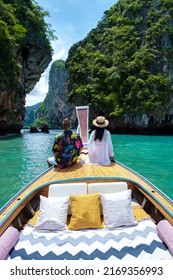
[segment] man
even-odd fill
[[[62,127],[65,131],[56,135],[52,149],[52,150],[54,157],[48,159],[48,163],[49,167],[53,165],[58,167],[60,168],[64,168],[70,166],[71,166],[77,161],[78,157],[80,154],[80,150],[82,149],[83,145],[82,141],[79,135],[71,130],[71,121],[69,118],[65,118],[62,122]]]

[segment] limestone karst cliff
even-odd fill
[[[53,36],[44,20],[44,16],[48,14],[39,6],[30,0],[15,0],[17,1],[10,0],[6,1],[0,0],[1,9],[0,10],[1,23],[0,28],[0,102],[0,134],[7,133],[18,133],[23,126],[25,111],[25,97],[34,87],[44,70],[46,69],[52,58],[52,49],[50,43],[50,37]]]
[[[65,66],[65,62],[62,60],[58,60],[53,63],[50,70],[49,75],[49,86],[48,93],[44,101],[36,113],[36,118],[38,123],[48,123],[49,128],[62,128],[61,123],[62,125],[62,121],[65,117],[69,117],[71,118],[73,127],[76,127],[77,125],[76,113],[75,109],[72,105],[68,103],[67,98],[67,86],[69,75],[68,69]]]
[[[96,28],[92,30],[85,38],[71,47],[65,64],[61,62],[53,64],[50,72],[49,91],[46,98],[37,112],[38,121],[48,122],[50,128],[60,128],[63,116],[69,116],[76,122],[74,105],[90,105],[90,125],[93,117],[101,111],[110,119],[110,131],[117,133],[158,133],[173,134],[173,12],[172,1],[164,0],[119,0],[111,9],[105,12],[103,17]],[[35,53],[39,53],[40,39],[30,37],[22,48],[18,48],[18,54],[20,58],[21,75],[19,75],[19,82],[16,89],[5,84],[0,97],[0,124],[12,129],[19,129],[23,123],[25,95],[32,87],[50,58],[48,49],[46,49],[43,57],[40,49],[40,55],[35,59]],[[28,2],[30,0],[21,0]]]
[[[25,115],[25,100],[26,94],[30,92],[34,87],[40,77],[42,72],[46,69],[48,65],[51,60],[51,54],[49,50],[40,45],[40,41],[39,47],[35,45],[31,46],[28,46],[28,55],[26,59],[21,56],[23,63],[22,61],[21,79],[18,83],[17,87],[10,88],[9,86],[2,91],[0,95],[0,133],[16,133],[20,132],[21,128],[23,127],[23,123]]]
[[[72,46],[69,52],[67,63],[70,75],[68,85],[69,101],[77,105],[85,103],[84,105],[90,105],[90,118],[102,110],[110,120],[110,127],[113,132],[130,133],[173,133],[173,10],[172,1],[160,0],[119,0],[112,8],[105,12],[103,17],[95,29],[91,30],[87,37]]]

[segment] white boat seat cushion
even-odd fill
[[[128,188],[127,183],[125,182],[107,182],[101,183],[102,182],[98,183],[92,183],[88,184],[88,193],[98,193],[96,192],[103,193],[115,193],[127,190]]]
[[[80,182],[82,183],[67,183],[57,184],[53,184],[49,186],[48,197],[62,197],[71,195],[86,194],[87,194],[87,183],[86,183]]]
[[[72,195],[88,194],[87,193],[87,183],[80,182],[82,183],[69,183],[55,184],[49,185],[48,197],[66,197]],[[69,205],[68,214],[69,215],[71,215],[71,208]]]

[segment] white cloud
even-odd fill
[[[67,56],[67,52],[65,48],[63,48],[63,49],[59,51],[56,53],[54,51],[54,55],[52,57],[52,61],[55,61],[61,59],[66,60]]]
[[[66,60],[66,59],[68,55],[68,48],[67,44],[62,38],[58,37],[58,40],[52,41],[52,47],[54,51],[52,58],[52,62],[56,60],[57,60],[61,59]]]
[[[24,106],[32,106],[37,104],[38,103],[42,102],[44,99],[45,98],[40,98],[40,96],[35,95],[31,95],[27,94],[25,101],[26,99],[26,105]]]
[[[30,93],[26,95],[26,106],[30,106],[35,105],[35,104],[43,101],[48,91],[48,84],[46,74],[46,72],[44,72],[41,76],[40,80],[39,81],[34,88]]]

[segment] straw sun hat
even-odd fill
[[[109,123],[109,121],[104,118],[106,117],[102,116],[98,116],[97,118],[93,120],[93,124],[94,126],[103,128],[107,126]]]

